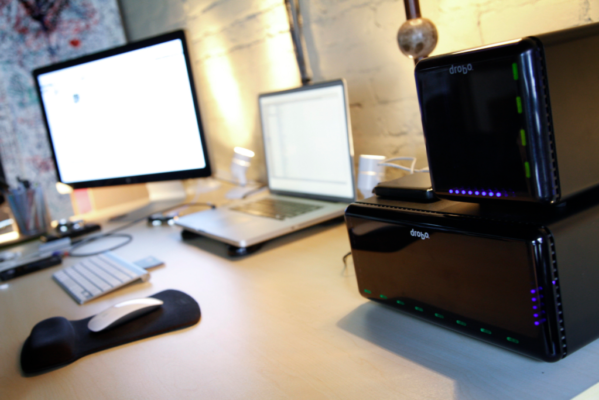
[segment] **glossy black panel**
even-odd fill
[[[531,40],[442,56],[418,63],[416,75],[423,125],[433,186],[437,194],[466,201],[505,200],[548,201],[545,185],[552,185],[551,178],[546,176],[551,167],[551,159],[547,155],[549,151],[546,145],[548,135],[544,128],[544,109],[543,96],[537,65],[531,65],[530,61],[538,60],[539,51]],[[544,187],[539,188],[539,179]]]
[[[436,171],[451,165],[451,174],[435,174],[435,189],[442,192],[453,190],[474,190],[485,191],[490,195],[525,195],[528,191],[523,160],[520,153],[520,130],[524,128],[524,117],[518,110],[517,98],[521,101],[518,84],[513,75],[513,65],[517,66],[515,57],[469,63],[461,66],[467,73],[450,73],[446,66],[427,71],[421,80],[422,114],[427,123],[426,130],[430,170]]]
[[[351,206],[346,215],[359,289],[364,297],[389,304],[407,313],[530,356],[549,361],[559,358],[553,338],[555,317],[552,286],[547,277],[548,238],[543,231],[533,227],[519,226],[516,232],[490,223],[483,230],[474,228],[472,221],[468,221],[459,228],[455,220],[437,217],[443,226],[435,222],[434,218],[403,214],[401,222],[397,219],[392,223],[381,218],[364,218],[354,214]]]

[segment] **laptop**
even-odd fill
[[[252,199],[184,216],[177,220],[176,224],[190,231],[242,248],[248,247],[343,215],[346,208],[356,198],[353,159],[353,151],[346,85],[344,80],[335,80],[272,93],[259,95],[259,102],[268,181],[269,195],[258,200]]]

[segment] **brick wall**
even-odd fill
[[[228,169],[234,145],[246,147],[258,152],[250,172],[250,177],[261,179],[265,176],[257,103],[258,93],[298,86],[300,82],[288,29],[284,0],[148,0],[141,2],[134,0],[121,0],[126,29],[132,41],[180,28],[188,30],[194,61],[194,69],[204,122],[215,167],[221,170]],[[402,0],[300,0],[311,69],[316,81],[343,77],[348,81],[355,154],[407,155],[419,157],[418,168],[427,165],[413,74],[414,63],[399,52],[395,39],[397,29],[406,20]],[[599,20],[599,0],[421,0],[421,12],[438,26],[440,40],[434,55],[457,50],[588,23]]]

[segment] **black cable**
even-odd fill
[[[102,233],[95,236],[89,237],[76,242],[72,245],[68,254],[73,257],[85,257],[92,256],[117,249],[130,243],[133,239],[132,235],[116,233],[132,226],[147,219],[147,218],[156,213],[152,213],[141,218],[139,218],[124,225],[113,229],[107,232]],[[108,249],[91,253],[77,254],[73,254],[73,250],[79,248],[96,241],[108,237],[123,237],[128,239],[123,242],[116,245]],[[217,207],[211,203],[191,203],[185,204],[170,207],[158,212],[162,214],[171,210],[184,206],[200,206],[198,205],[208,206],[212,209]]]
[[[245,185],[242,185],[238,182],[231,179],[228,179],[220,177],[215,177],[215,179],[221,181],[233,184],[237,186],[243,187]],[[268,186],[265,184],[260,184],[260,186],[254,190],[253,190],[242,197],[243,198],[249,194],[251,194]],[[255,183],[259,183],[257,182],[252,182]]]
[[[68,253],[69,256],[74,257],[85,257],[94,256],[105,252],[114,250],[124,246],[130,243],[133,239],[132,235],[128,234],[116,233],[112,233],[110,234],[106,234],[83,240],[78,242],[73,245]],[[78,248],[91,243],[98,240],[103,239],[108,237],[124,237],[126,240],[108,249],[97,251],[92,253],[76,254],[73,251]]]
[[[191,207],[200,206],[209,206],[213,209],[217,207],[211,203],[193,203],[188,203],[173,207],[170,211],[165,214],[165,211],[151,214],[151,215],[147,217],[148,223],[150,223],[154,226],[159,226],[165,223],[171,225],[175,218],[179,217],[184,211],[188,214]]]
[[[239,182],[235,181],[234,180],[220,177],[214,177],[214,179],[224,182],[230,183],[236,185],[236,186],[240,186]]]
[[[198,203],[194,202],[195,203],[183,203],[182,205],[169,208],[168,210],[161,212],[165,212],[171,209],[173,209],[182,206],[188,206],[186,207],[193,206],[208,206],[212,209],[215,209],[216,207],[217,206],[212,203],[206,202],[202,202]]]
[[[246,199],[247,197],[260,191],[266,187],[268,186],[265,184],[263,184],[261,185],[255,189],[250,191],[246,193],[242,196],[242,199]]]
[[[114,229],[101,235],[106,235],[126,229],[140,222],[148,219],[152,215],[160,213],[161,214],[180,207],[192,205],[193,206],[208,206],[212,209],[216,208],[215,204],[209,203],[187,203],[189,204],[184,203],[176,206],[172,206],[157,212],[152,213],[143,217],[137,219],[131,222],[120,227]]]
[[[343,259],[344,268],[343,270],[344,272],[347,267],[347,258],[352,255],[351,251],[349,252],[343,256],[342,261]]]

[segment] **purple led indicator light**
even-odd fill
[[[484,191],[482,192],[482,196],[486,196],[487,193]]]
[[[473,192],[470,190],[469,192],[468,190],[468,195],[472,195]]]
[[[533,289],[532,289],[531,292],[531,294],[533,294],[537,291]]]
[[[537,306],[533,306],[533,308],[535,311],[538,307]]]
[[[532,300],[534,302],[536,302],[537,299],[533,297]]]
[[[554,281],[556,280],[552,281],[552,284],[555,285],[556,281]]]
[[[462,194],[466,194],[466,191],[464,190],[461,191]]]
[[[539,324],[539,322],[537,321],[535,321],[535,325],[538,326]]]
[[[492,197],[494,196],[494,193],[493,192],[489,192],[489,196]]]
[[[453,194],[454,190],[453,192],[453,189],[450,189],[449,192],[451,194]]]
[[[497,197],[501,197],[502,196],[501,193],[497,193]]]
[[[475,191],[475,195],[479,196],[478,195],[481,193],[479,191]]]
[[[533,314],[535,318],[538,318],[538,314]]]

